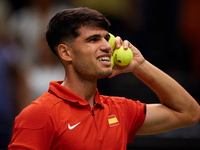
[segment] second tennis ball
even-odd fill
[[[108,41],[114,51],[115,47],[115,36],[113,34],[109,33],[110,37],[109,41]]]
[[[116,64],[118,64],[120,66],[125,66],[129,64],[133,58],[133,54],[130,48],[129,47],[126,51],[123,47],[122,45],[120,48],[114,50],[113,57],[114,60]]]

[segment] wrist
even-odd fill
[[[147,69],[149,64],[151,64],[146,60],[145,60],[141,63],[136,67],[135,66],[134,70],[131,72],[136,75],[139,74],[141,74],[143,72],[145,72],[143,71]]]

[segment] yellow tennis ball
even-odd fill
[[[109,41],[108,41],[114,51],[115,47],[115,36],[113,34],[109,33],[110,37]]]
[[[118,64],[120,66],[125,66],[129,64],[133,58],[133,54],[130,48],[129,47],[126,51],[123,47],[122,45],[120,48],[114,50],[113,57],[114,60],[116,64]]]
[[[114,61],[113,56],[111,56],[111,66],[113,69],[115,65]]]
[[[115,47],[115,36],[113,34],[109,33],[110,37],[109,41],[108,41],[114,51]],[[111,66],[113,69],[115,65],[114,61],[113,56],[111,56]]]

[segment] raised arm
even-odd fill
[[[191,125],[197,123],[200,119],[200,107],[190,94],[179,84],[173,79],[162,71],[151,64],[147,60],[136,69],[132,72],[140,79],[156,93],[161,103],[162,104],[147,104],[147,113],[145,121],[143,125],[138,132],[138,134],[153,134],[162,132]]]
[[[194,99],[182,86],[169,76],[146,60],[144,58],[141,54],[140,51],[127,41],[122,42],[122,41],[118,36],[116,39],[116,43],[120,45],[117,46],[123,45],[126,49],[126,47],[130,47],[132,51],[134,56],[132,61],[129,65],[125,67],[121,67],[117,66],[114,69],[112,76],[122,73],[127,72],[132,72],[149,87],[156,93],[161,103],[159,104],[147,104],[147,113],[145,121],[140,129],[137,134],[154,134],[163,132],[191,125],[197,123],[200,119],[200,107],[198,103]]]

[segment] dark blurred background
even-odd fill
[[[64,71],[60,63],[54,55],[50,51],[44,38],[45,29],[50,18],[57,12],[63,9],[72,7],[85,6],[98,10],[106,16],[111,23],[110,32],[117,36],[118,34],[123,39],[127,39],[138,48],[146,59],[174,78],[200,103],[200,97],[199,93],[200,85],[200,0],[108,0],[27,0],[18,1],[12,0],[0,0],[0,103],[0,149],[5,149],[10,141],[13,122],[15,117],[20,111],[43,93],[48,90],[48,85],[51,80],[63,80],[64,76]],[[200,123],[186,128],[175,130],[160,134],[147,136],[136,136],[134,142],[128,145],[128,149],[188,149],[200,149]],[[160,102],[154,93],[132,74],[128,73],[119,75],[111,79],[102,79],[98,81],[98,87],[101,94],[127,97],[134,100],[139,100],[145,103],[155,103]]]

